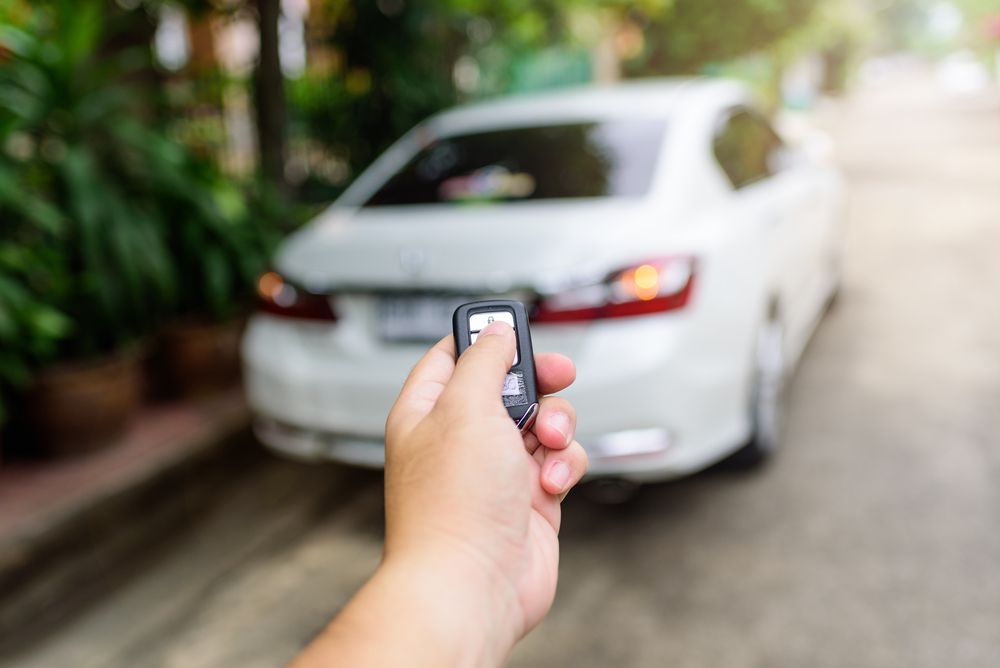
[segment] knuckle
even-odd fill
[[[512,339],[501,335],[482,336],[471,346],[470,351],[480,350],[495,355],[508,352],[508,350],[513,351]]]
[[[543,399],[550,410],[558,410],[574,416],[576,412],[575,409],[569,401],[563,397],[558,395],[548,395]]]
[[[460,365],[463,360],[474,360],[496,358],[503,349],[502,342],[498,337],[492,336],[477,340],[459,359]]]

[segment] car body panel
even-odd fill
[[[711,151],[712,138],[727,110],[750,102],[744,87],[730,82],[685,80],[634,84],[500,100],[440,114],[407,134],[375,162],[326,212],[286,241],[276,258],[276,269],[288,280],[329,297],[338,318],[335,323],[302,321],[262,314],[252,317],[243,344],[247,392],[263,441],[288,455],[381,466],[384,420],[407,373],[427,348],[427,342],[386,342],[378,329],[382,300],[412,294],[462,299],[497,297],[527,301],[592,281],[647,259],[675,256],[695,257],[696,272],[687,306],[667,313],[588,322],[532,324],[534,350],[565,353],[577,364],[577,381],[563,393],[578,411],[578,438],[591,455],[591,475],[616,475],[638,480],[664,479],[697,471],[738,448],[750,436],[749,399],[757,334],[769,318],[779,317],[787,329],[787,355],[794,361],[806,343],[837,280],[843,188],[838,171],[790,151],[789,164],[772,177],[734,191]],[[665,118],[668,127],[647,196],[512,202],[475,205],[359,206],[431,136],[582,119],[643,116]]]
[[[648,243],[642,219],[649,215],[649,206],[634,202],[587,200],[567,204],[550,202],[469,208],[441,206],[386,207],[378,209],[328,213],[315,224],[290,238],[276,259],[277,271],[317,292],[346,287],[506,291],[513,286],[533,286],[547,275],[558,278],[574,272],[589,273],[611,269],[616,262],[642,254]],[[616,224],[616,243],[595,246],[592,240],[610,234],[608,223]],[[416,263],[409,262],[406,253],[419,253]],[[625,227],[635,229],[634,234],[623,234]]]

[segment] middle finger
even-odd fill
[[[572,405],[564,398],[557,396],[545,396],[539,400],[539,413],[534,426],[532,430],[542,445],[548,448],[557,450],[566,448],[574,437],[576,425],[576,413]]]

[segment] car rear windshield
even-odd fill
[[[657,120],[616,120],[609,121],[515,128],[446,137],[434,141],[421,150],[368,200],[365,206],[482,202],[600,197],[638,197],[648,192],[665,130],[665,122]]]

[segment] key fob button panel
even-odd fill
[[[516,346],[514,361],[501,390],[501,399],[510,416],[522,431],[530,428],[534,415],[537,411],[537,390],[531,339],[525,307],[519,302],[511,300],[488,300],[465,304],[456,309],[453,318],[454,336],[458,355],[477,341],[479,335],[484,328],[496,321],[506,322],[515,330]]]
[[[498,310],[496,311],[487,311],[470,314],[469,319],[469,330],[477,333],[495,321],[504,321],[514,329],[516,326],[513,313],[505,310]]]

